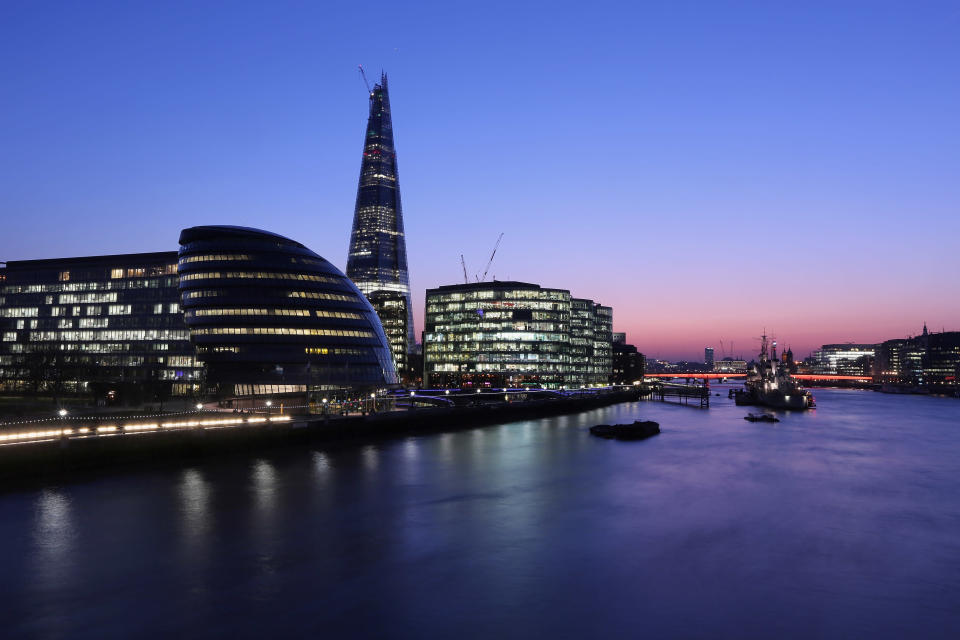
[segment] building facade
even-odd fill
[[[389,341],[397,370],[402,373],[408,369],[408,354],[414,343],[414,331],[396,152],[394,142],[387,79],[385,73],[370,93],[368,118],[346,272],[377,312]]]
[[[704,361],[708,371],[713,371],[715,362],[714,357],[714,349],[710,347],[705,347],[704,352]]]
[[[208,385],[222,396],[248,396],[379,388],[398,383],[389,344],[375,311],[353,283],[328,261],[293,240],[264,231],[240,227],[206,226],[186,229],[180,235],[179,286],[185,320],[198,355],[206,365]]]
[[[423,385],[427,387],[476,386],[504,387],[525,385],[553,388],[591,384],[607,384],[612,373],[612,309],[584,299],[571,298],[568,290],[544,288],[530,283],[496,281],[445,286],[427,290],[423,349],[424,367]]]
[[[916,337],[888,340],[878,345],[874,369],[874,381],[886,385],[927,388],[935,391],[954,392],[960,387],[960,331],[930,333],[925,324],[922,333]]]
[[[873,369],[873,360],[878,345],[870,344],[843,343],[843,344],[825,344],[818,350],[814,351],[812,373],[817,374],[842,375],[872,375]]]
[[[645,356],[637,350],[636,346],[620,341],[614,341],[612,346],[613,356],[613,368],[610,383],[615,384],[632,384],[638,381],[642,381],[645,371]]]
[[[150,402],[171,395],[189,395],[199,390],[202,374],[180,307],[176,251],[42,260],[14,261],[7,263],[0,292],[0,385],[13,392],[35,392],[48,391],[88,395],[99,400],[109,398],[125,402]]]

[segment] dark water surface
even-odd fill
[[[620,405],[588,413],[380,443],[292,451],[84,480],[63,486],[0,495],[0,637],[57,638],[196,637],[712,637],[960,637],[960,400],[891,396],[868,392],[819,390],[816,411],[786,415],[779,424],[748,423],[724,392],[709,411],[648,402]],[[646,442],[624,443],[591,438],[585,428],[599,422],[630,421],[640,416],[660,421],[664,433]]]

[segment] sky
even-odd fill
[[[461,253],[471,273],[482,273],[498,235],[505,233],[490,274],[560,288],[614,307],[614,327],[651,358],[702,359],[706,345],[723,355],[755,355],[764,328],[801,357],[824,342],[872,342],[919,333],[925,320],[933,330],[960,328],[960,3],[919,1],[743,2],[261,2],[49,2],[5,0],[0,9],[0,261],[176,249],[180,229],[199,224],[233,224],[262,228],[294,238],[344,269],[367,115],[367,96],[356,67],[389,74],[416,328],[420,335],[425,288],[462,281]]]

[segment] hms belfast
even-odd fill
[[[412,312],[401,202],[386,73],[380,80],[369,92],[369,115],[365,134],[362,161],[346,273],[367,298],[379,316],[389,342],[398,373],[408,371],[408,355],[414,343]]]

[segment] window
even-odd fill
[[[70,280],[70,272],[68,271],[61,271],[63,272],[59,272],[58,279],[58,280],[62,282],[66,282]]]

